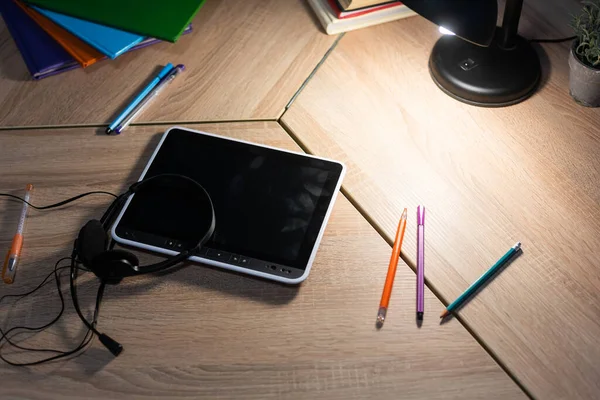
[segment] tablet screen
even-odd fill
[[[315,244],[342,172],[342,166],[338,163],[185,130],[173,129],[167,134],[150,164],[144,178],[164,173],[174,173],[188,176],[203,185],[213,200],[215,212],[215,232],[206,247],[298,268],[305,268]],[[115,229],[120,238],[126,232],[160,247],[166,242],[181,243],[186,247],[204,233],[198,231],[198,226],[205,226],[205,221],[199,220],[204,213],[193,212],[198,205],[189,189],[170,186],[154,188],[134,196]]]

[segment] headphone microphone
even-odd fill
[[[100,333],[96,330],[95,329],[91,331],[95,333],[98,335],[99,340],[114,356],[118,356],[122,351],[123,349],[122,345],[107,335]]]

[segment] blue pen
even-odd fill
[[[183,64],[179,64],[170,71],[159,83],[129,115],[126,119],[121,122],[115,129],[115,134],[120,134],[139,115],[150,105],[167,86],[171,84],[178,75],[185,70],[185,66]]]
[[[154,88],[174,67],[171,63],[168,63],[160,72],[128,106],[108,127],[106,130],[106,134],[112,133],[115,129],[135,108]]]

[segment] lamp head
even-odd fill
[[[495,32],[498,14],[498,9],[497,0],[402,0],[403,4],[430,21],[442,27],[467,41],[483,46],[488,46],[492,41]]]

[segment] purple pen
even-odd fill
[[[417,289],[416,308],[417,320],[423,320],[424,308],[424,231],[425,211],[425,207],[419,206],[417,208]]]

